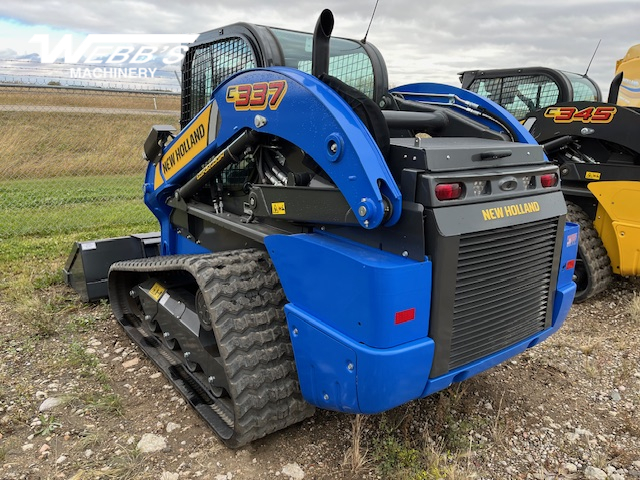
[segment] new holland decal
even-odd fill
[[[508,217],[538,212],[540,211],[540,206],[538,202],[535,201],[529,202],[492,208],[484,209],[482,210],[483,220],[488,221]]]
[[[264,110],[268,107],[272,110],[277,110],[287,91],[288,86],[286,80],[275,80],[268,82],[260,82],[249,84],[232,85],[227,88],[226,99],[227,103],[233,103],[235,110],[240,111],[254,110],[259,111]]]
[[[160,163],[156,168],[154,187],[156,188],[162,184],[164,180],[168,180],[185,166],[200,152],[208,145],[208,136],[211,106],[208,106],[195,120],[192,124],[188,127],[176,138],[162,158]]]
[[[570,123],[574,122],[591,123],[595,123],[602,124],[611,122],[618,108],[611,106],[598,106],[596,107],[590,106],[580,110],[573,106],[562,106],[560,107],[548,107],[543,115],[547,118],[552,118],[555,123]]]

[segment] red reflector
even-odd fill
[[[446,200],[457,199],[461,197],[463,189],[463,185],[460,183],[453,183],[451,184],[440,184],[436,185],[435,190],[435,194],[437,199],[441,201]]]
[[[546,188],[551,187],[557,185],[558,179],[558,178],[557,174],[553,173],[554,174],[547,174],[543,175],[540,177],[541,183],[542,186]]]
[[[566,269],[569,270],[574,268],[575,266],[575,260],[571,260],[566,263]]]
[[[415,319],[415,308],[411,308],[403,311],[396,312],[395,317],[395,324],[401,324]]]

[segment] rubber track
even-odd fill
[[[582,260],[586,269],[588,278],[588,284],[586,288],[576,292],[574,302],[579,303],[586,300],[607,289],[612,280],[612,272],[609,257],[598,234],[593,225],[592,221],[586,213],[577,205],[571,202],[567,202],[567,220],[579,224],[580,228],[578,251],[579,256]]]
[[[109,278],[110,299],[114,313],[127,332],[155,362],[220,437],[227,446],[236,448],[312,416],[315,409],[301,398],[292,349],[283,308],[286,299],[273,265],[266,252],[258,250],[237,250],[214,254],[169,256],[118,262],[111,267]],[[168,367],[167,354],[159,355],[158,347],[173,355],[162,344],[149,348],[149,343],[159,343],[154,335],[152,339],[136,338],[147,333],[139,328],[133,328],[127,318],[136,313],[130,306],[129,291],[142,279],[157,275],[164,276],[178,271],[188,272],[194,278],[202,292],[209,309],[214,333],[228,380],[232,409],[232,422],[215,403],[221,400],[203,398],[201,389],[176,375],[176,365]],[[180,374],[189,374],[183,367]]]

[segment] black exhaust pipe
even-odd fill
[[[623,79],[623,72],[619,72],[614,78],[611,83],[609,91],[607,103],[611,103],[616,104],[618,100],[618,96],[620,87]]]
[[[319,77],[323,74],[327,74],[329,70],[329,44],[331,35],[334,25],[334,17],[332,13],[329,9],[324,9],[320,15],[315,26],[313,37],[312,60],[312,75]]]

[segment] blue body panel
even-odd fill
[[[427,335],[431,292],[431,263],[427,260],[420,262],[323,234],[316,233],[293,235],[274,235],[266,238],[266,245],[269,253],[273,259],[289,301],[343,336],[353,338],[366,345],[377,348],[390,348]],[[396,316],[411,315],[411,320],[396,324]]]
[[[435,378],[429,378],[434,352],[434,341],[428,337],[431,285],[431,266],[429,262],[417,262],[319,233],[286,236],[278,235],[267,237],[266,244],[279,274],[290,304],[285,307],[302,393],[307,401],[321,408],[358,413],[377,413],[431,394],[488,369],[537,344],[560,328],[572,303],[576,288],[572,280],[573,269],[566,264],[576,257],[578,225],[566,223],[556,290],[550,297],[554,302],[551,326],[516,344]],[[415,314],[412,319],[399,324],[394,321],[397,312],[404,312],[415,307]]]

